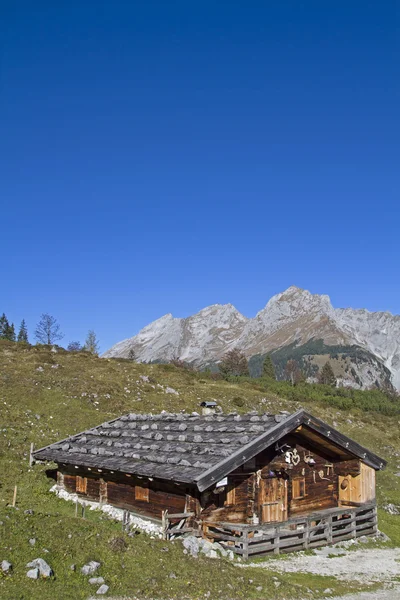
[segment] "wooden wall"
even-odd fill
[[[375,499],[375,470],[367,465],[359,461],[359,473],[345,472],[339,476],[339,502],[341,506],[356,504],[361,504]]]
[[[58,471],[58,483],[71,493],[76,493],[84,498],[99,502],[108,503],[116,507],[125,509],[154,518],[161,518],[162,511],[167,509],[171,513],[178,513],[185,512],[187,504],[191,511],[194,507],[191,499],[196,491],[184,486],[177,486],[172,483],[157,481],[149,481],[132,477],[123,479],[124,476],[115,474],[111,476],[80,470],[74,472],[67,467]],[[80,478],[86,481],[86,486],[81,484]]]

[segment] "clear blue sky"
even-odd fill
[[[31,334],[42,311],[56,315],[68,340],[83,340],[89,327],[96,330],[103,350],[167,312],[184,317],[210,304],[231,302],[247,316],[253,316],[271,296],[293,284],[330,295],[334,305],[400,312],[399,100],[399,21],[395,2],[297,0],[261,1],[114,0],[4,1],[0,2],[0,130],[1,270],[0,310],[17,323],[25,316]]]

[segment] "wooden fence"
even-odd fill
[[[293,518],[281,523],[261,525],[253,525],[226,523],[204,523],[204,534],[208,538],[219,542],[225,547],[242,556],[245,561],[252,555],[272,553],[278,554],[298,550],[305,550],[367,535],[374,535],[377,531],[377,516],[375,503],[370,503],[359,506],[344,507],[317,512],[303,517]]]
[[[187,520],[195,516],[195,512],[177,513],[172,514],[167,511],[169,510],[162,511],[162,527],[163,539],[169,540],[173,539],[177,536],[181,535],[185,533],[191,533],[198,534],[198,528],[193,527],[188,525]]]

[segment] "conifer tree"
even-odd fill
[[[26,325],[25,320],[23,319],[20,326],[19,332],[17,337],[17,341],[20,342],[24,342],[28,343],[28,333]]]
[[[7,339],[6,337],[6,333],[7,333],[9,326],[9,322],[4,312],[0,318],[0,339]]]
[[[99,343],[95,334],[94,330],[89,330],[83,349],[86,351],[96,355],[98,355],[99,351]]]
[[[263,377],[269,378],[275,380],[276,378],[275,370],[273,362],[270,354],[267,354],[264,359],[263,364],[263,369],[262,373]]]
[[[332,386],[332,387],[336,387],[337,382],[331,365],[329,361],[325,363],[325,364],[321,370],[318,377],[319,383]]]
[[[6,329],[5,335],[5,339],[9,340],[10,341],[16,341],[16,337],[14,323],[11,323]]]

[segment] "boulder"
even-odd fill
[[[33,571],[36,567],[38,569],[40,574],[43,578],[47,578],[52,576],[53,572],[51,568],[46,561],[45,562],[42,558],[38,558],[25,565],[29,568],[30,567]]]
[[[39,569],[37,568],[33,568],[27,572],[27,577],[33,579],[37,580],[39,577]]]
[[[104,578],[102,577],[93,577],[89,579],[89,584],[94,585],[100,585],[104,583]]]
[[[101,595],[103,595],[107,593],[110,587],[105,584],[104,584],[100,586],[96,592],[96,594]]]
[[[4,559],[1,563],[1,569],[3,573],[10,573],[12,569],[12,565],[9,561],[5,560]]]
[[[100,566],[101,563],[93,560],[81,567],[81,573],[84,575],[91,575],[95,573]]]

